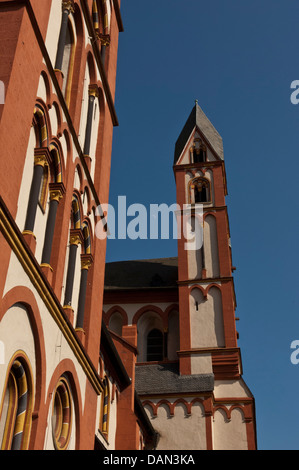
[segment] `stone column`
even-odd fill
[[[78,304],[77,317],[76,326],[76,330],[83,330],[84,319],[85,307],[86,293],[87,287],[88,271],[92,263],[92,256],[88,254],[82,254],[81,257],[81,274],[80,287]]]
[[[70,239],[69,244],[70,242],[69,254],[67,275],[66,284],[64,303],[64,309],[71,309],[73,290],[76,262],[77,256],[78,246],[83,243],[83,237],[81,229],[71,229],[70,234]]]
[[[47,153],[47,149],[38,149],[42,152],[35,152],[34,163],[34,171],[31,186],[28,205],[24,231],[23,233],[33,233],[36,215],[37,207],[39,200],[40,190],[44,172],[44,168],[48,163]]]

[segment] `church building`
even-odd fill
[[[114,103],[119,35],[124,30],[119,0],[0,0],[0,354],[0,450],[145,450],[256,449],[254,398],[243,379],[241,357],[237,342],[234,288],[227,209],[225,204],[226,184],[222,139],[196,103],[176,143],[173,168],[176,182],[178,205],[191,207],[187,222],[191,233],[202,233],[203,242],[195,249],[187,248],[184,237],[178,239],[178,254],[172,258],[105,264],[107,238],[96,236],[99,229],[109,232],[104,208],[109,200],[109,191],[113,130],[119,123]]]
[[[104,306],[104,320],[113,337],[122,338],[137,347],[135,370],[135,385],[143,405],[158,435],[157,450],[178,450],[251,450],[256,449],[255,414],[254,399],[242,376],[243,372],[235,315],[236,306],[228,215],[225,200],[227,189],[222,138],[196,102],[175,145],[173,168],[176,184],[177,206],[180,213],[177,219],[179,232],[177,257],[106,263]],[[194,233],[195,243],[190,243],[189,233]]]
[[[0,172],[1,176],[0,211],[0,449],[5,450],[111,450],[127,448],[136,450],[155,447],[156,434],[137,394],[130,370],[134,354],[131,348],[113,341],[102,319],[106,242],[95,235],[97,224],[107,225],[100,203],[108,201],[113,130],[118,123],[114,102],[119,33],[123,30],[119,0],[0,0],[0,80],[5,96],[0,99]]]

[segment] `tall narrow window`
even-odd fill
[[[109,22],[109,11],[110,7],[106,0],[93,0],[92,14],[93,18],[93,22],[96,33],[101,45],[101,54],[102,62],[105,63],[106,49],[110,45]]]
[[[1,450],[24,450],[28,448],[31,419],[32,405],[32,392],[30,379],[21,359],[17,358],[13,363],[9,372],[0,419],[0,428]]]
[[[61,87],[67,104],[69,105],[70,98],[70,94],[73,70],[75,50],[75,38],[74,33],[70,19],[70,14],[74,14],[74,5],[72,0],[62,0],[62,18],[56,58],[55,65],[55,70],[61,74],[62,74],[62,85]]]
[[[208,180],[204,178],[197,178],[191,182],[190,189],[190,200],[191,204],[198,203],[205,203],[210,201],[210,184]]]
[[[153,361],[159,361],[163,360],[163,334],[160,330],[156,329],[152,329],[148,334],[147,339],[147,360],[148,362]]]
[[[194,148],[193,151],[193,162],[196,163],[201,163],[206,161],[206,149],[202,145],[198,148]]]
[[[107,377],[105,377],[104,382],[104,388],[102,400],[102,404],[101,423],[100,430],[101,430],[103,434],[108,435],[109,425],[109,421],[110,401],[110,396],[109,383]]]
[[[49,211],[47,221],[44,243],[41,263],[45,266],[50,266],[50,262],[55,229],[56,219],[58,208],[59,203],[63,196],[65,192],[64,186],[62,182],[62,178],[61,161],[59,153],[56,147],[51,144],[50,146],[52,182],[49,185],[49,193],[50,197],[49,206]]]
[[[68,20],[64,50],[62,64],[62,68],[61,70],[63,74],[63,80],[62,91],[66,101],[69,105],[72,79],[73,66],[74,56],[74,35],[72,26],[70,20]]]

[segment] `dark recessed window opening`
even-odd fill
[[[149,333],[147,337],[147,360],[148,362],[153,361],[159,361],[163,360],[163,334],[160,330],[156,329],[152,329]]]

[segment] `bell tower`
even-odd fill
[[[186,232],[181,226],[182,235],[178,241],[178,271],[180,326],[180,374],[186,375],[214,373],[215,378],[231,380],[239,378],[241,373],[241,363],[237,340],[237,334],[235,322],[235,313],[236,303],[235,299],[229,227],[227,208],[225,201],[227,190],[222,138],[206,116],[196,101],[189,117],[175,145],[174,170],[177,192],[177,203],[184,214],[180,222],[190,225],[188,233],[193,233],[197,243],[187,243]]]

